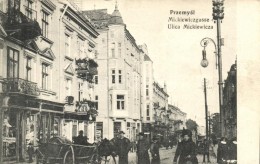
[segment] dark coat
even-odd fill
[[[222,141],[218,144],[217,155],[217,162],[221,164],[222,162],[223,164],[222,159],[224,160],[228,160],[229,156],[228,158],[229,151],[228,153],[228,146],[227,142],[225,145]]]
[[[191,139],[187,141],[184,141],[178,143],[178,144],[174,158],[174,163],[175,161],[176,163],[179,156],[179,160],[178,164],[186,164],[187,160],[188,161],[192,162],[192,164],[198,164],[198,161],[196,155],[196,146],[194,142],[193,143]],[[189,159],[188,156],[191,156]]]
[[[153,142],[151,145],[150,150],[152,157],[151,164],[160,164],[160,157],[159,150],[160,146],[158,142],[156,143]]]
[[[237,144],[232,142],[231,142],[229,146],[229,154],[228,152],[229,156],[229,159],[232,160],[237,160]]]
[[[122,139],[120,138],[116,139],[116,145],[115,145],[118,150],[117,150],[119,158],[119,164],[128,164],[128,153],[131,147],[130,142],[131,141],[127,138],[123,137]]]
[[[202,145],[203,149],[203,153],[205,154],[209,153],[209,141],[204,141]]]
[[[149,156],[148,151],[150,147],[148,142],[144,139],[140,140],[137,143],[137,152],[138,160],[138,164],[150,164],[150,160]]]

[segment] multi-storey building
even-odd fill
[[[168,99],[169,95],[167,93],[167,88],[165,83],[164,86],[165,87],[161,87],[158,82],[154,81],[153,82],[153,93],[152,91],[153,101],[154,119],[154,123],[152,127],[154,135],[157,135],[161,136],[161,140],[169,138],[168,137],[168,125],[169,121],[168,116],[169,118],[168,107]]]
[[[116,4],[113,14],[108,14],[106,9],[98,9],[83,12],[90,18],[100,35],[97,40],[98,45],[97,48],[98,55],[97,60],[99,66],[98,69],[99,74],[95,78],[95,96],[99,103],[98,109],[99,115],[96,124],[96,134],[103,138],[113,138],[117,132],[121,130],[125,131],[126,135],[130,140],[134,140],[136,135],[141,130],[141,74],[142,70],[141,66],[143,62],[143,51],[137,46],[134,38],[129,31],[128,31],[119,11]]]
[[[50,138],[56,136],[61,136],[66,133],[66,136],[72,139],[68,130],[65,133],[67,123],[73,122],[73,127],[67,127],[75,131],[85,128],[85,124],[89,124],[88,120],[93,116],[91,122],[95,120],[96,113],[94,110],[96,105],[93,101],[93,96],[91,92],[91,76],[97,73],[96,70],[97,64],[93,61],[95,43],[94,39],[99,35],[89,22],[79,12],[74,10],[68,3],[62,3],[56,0],[52,1],[48,0],[11,0],[0,2],[0,14],[1,18],[0,31],[1,42],[0,51],[0,153],[0,163],[4,160],[15,160],[19,162],[27,159],[27,147],[30,142],[35,146],[40,142],[45,142]],[[77,132],[71,132],[71,134],[77,135]],[[94,129],[94,124],[92,126],[89,130]],[[77,88],[75,91],[71,88]]]
[[[224,118],[222,119],[224,122],[225,135],[228,139],[232,139],[232,138],[237,136],[237,81],[236,64],[233,64],[231,67],[226,80],[225,79],[225,83],[223,91],[223,104]]]
[[[179,109],[179,108],[173,105],[169,104],[168,107],[169,107],[168,110],[169,110],[171,114],[170,115],[170,120],[172,123],[172,127],[171,131],[174,132],[179,131],[177,130],[182,130],[184,127],[186,130],[186,118],[187,114]]]
[[[84,134],[89,138],[89,142],[94,142],[94,132],[95,126],[93,122],[95,121],[97,103],[93,94],[94,88],[93,78],[97,73],[97,68],[98,66],[94,59],[96,58],[95,49],[96,44],[95,39],[97,38],[98,34],[87,19],[80,11],[78,11],[74,4],[68,3],[59,3],[59,7],[62,11],[59,18],[60,24],[59,36],[60,42],[59,46],[60,62],[59,68],[61,77],[60,90],[64,91],[66,92],[61,92],[61,101],[65,101],[65,105],[64,110],[65,114],[62,128],[63,132],[62,135],[71,140],[73,137],[77,136],[79,130],[83,130]]]

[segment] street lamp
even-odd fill
[[[215,48],[216,61],[216,65],[218,68],[219,82],[218,80],[219,90],[219,101],[220,115],[220,119],[221,135],[224,136],[224,126],[223,117],[224,119],[223,110],[223,90],[222,71],[222,63],[221,46],[223,46],[223,39],[221,39],[221,27],[220,25],[224,16],[224,9],[223,4],[224,6],[224,1],[222,0],[213,0],[213,12],[212,17],[213,15],[214,24],[216,21],[217,25],[217,44],[215,43],[213,39],[207,37],[202,39],[200,43],[203,48],[204,48],[202,51],[202,57],[201,66],[205,68],[206,67],[208,66],[208,62],[206,58],[206,51],[205,49],[210,42],[214,44]]]

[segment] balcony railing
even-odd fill
[[[23,41],[33,39],[41,35],[41,29],[37,21],[36,20],[37,16],[37,12],[31,8],[25,7],[25,14],[24,14],[18,9],[14,7],[10,6],[8,9],[7,15],[7,19],[5,20],[4,25],[5,30],[9,36],[11,36],[19,40]]]
[[[3,92],[6,93],[14,93],[27,95],[32,96],[38,96],[39,94],[38,88],[36,83],[22,79],[18,78],[5,78],[3,82]]]

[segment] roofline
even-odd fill
[[[83,17],[82,19],[83,15],[81,16],[80,14],[79,14],[69,6],[68,5],[68,10],[67,8],[66,13],[73,17],[87,32],[91,33],[91,35],[95,38],[97,38],[99,34],[87,19],[88,18],[83,19]]]

